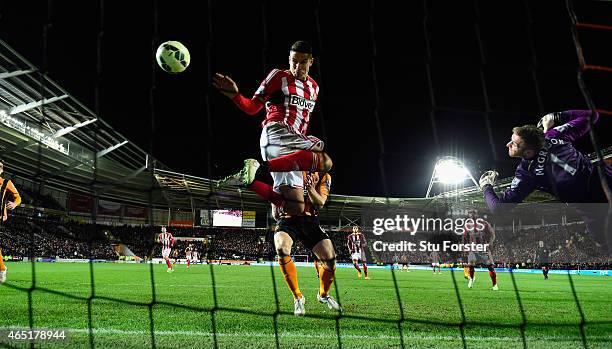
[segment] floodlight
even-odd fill
[[[474,185],[478,185],[462,161],[454,157],[448,156],[439,159],[436,163],[432,175],[427,192],[426,197],[430,197],[430,195],[433,185],[437,183],[441,184],[445,186],[444,190],[448,190],[448,186],[453,186],[457,187],[467,180],[471,180]]]

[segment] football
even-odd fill
[[[190,55],[188,49],[181,43],[177,41],[166,41],[159,46],[156,52],[156,59],[159,66],[165,71],[172,74],[181,73],[187,68],[190,62]]]

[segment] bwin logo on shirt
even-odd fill
[[[315,104],[315,102],[296,95],[291,95],[290,100],[290,105],[292,105],[307,109],[311,112],[313,111]]]

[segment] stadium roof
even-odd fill
[[[254,192],[237,188],[216,188],[217,181],[164,170],[156,169],[155,176],[165,196],[172,207],[185,207],[191,205],[196,209],[201,208],[226,208],[263,211],[269,211],[270,204],[261,199]],[[367,197],[331,194],[325,207],[318,213],[322,220],[330,220],[347,219],[354,220],[360,218],[364,209],[383,207],[407,207],[420,208],[430,203],[433,199],[419,198],[399,198]]]
[[[88,192],[97,191],[101,196],[129,202],[147,203],[149,190],[155,183],[147,168],[166,167],[123,136],[24,58],[0,39],[0,155],[5,162],[8,172],[47,183],[61,189]],[[154,196],[154,202],[158,204],[159,198]]]

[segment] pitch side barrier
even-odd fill
[[[612,276],[612,271],[608,270],[596,270],[584,269],[582,270],[550,269],[548,274],[562,274],[581,275],[604,276]],[[542,274],[542,269],[520,269],[498,268],[494,268],[498,272],[508,272],[526,274]],[[390,265],[384,265],[368,264],[368,269],[400,269],[401,267]],[[253,266],[278,266],[278,262],[267,261],[262,263],[254,262],[249,265]],[[426,270],[431,271],[431,266],[419,265],[410,265],[408,270]],[[337,263],[336,268],[354,268],[353,264],[349,263]],[[295,262],[295,265],[299,267],[313,267],[313,263],[299,262]],[[463,268],[454,268],[442,267],[441,270],[450,271],[459,271],[463,272]],[[476,271],[483,272],[489,271],[485,268],[475,268]]]
[[[612,270],[574,269],[550,269],[548,274],[563,274],[593,276],[612,276]],[[231,261],[217,261],[210,264],[229,265],[238,265],[274,267],[278,266],[278,262],[273,261],[259,262],[255,261],[239,260]],[[495,268],[496,272],[506,273],[511,272],[515,274],[542,274],[542,269],[523,269]],[[90,263],[89,259],[62,259],[40,258],[36,262],[75,263]],[[384,265],[368,264],[368,268],[373,269],[400,269],[401,267],[390,265]],[[408,270],[431,270],[431,266],[417,265],[410,265]],[[313,267],[313,263],[307,262],[294,262],[297,267]],[[353,264],[349,263],[336,263],[337,268],[354,268]],[[94,263],[117,263],[117,260],[110,260],[96,259],[91,261]],[[450,271],[463,271],[462,268],[454,268],[442,267],[441,270]],[[162,263],[164,259],[158,258],[154,258],[148,263],[158,264]],[[474,268],[478,272],[485,272],[489,269],[483,268]],[[179,259],[179,264],[185,264],[187,259]],[[209,264],[205,262],[200,262],[200,264]]]

